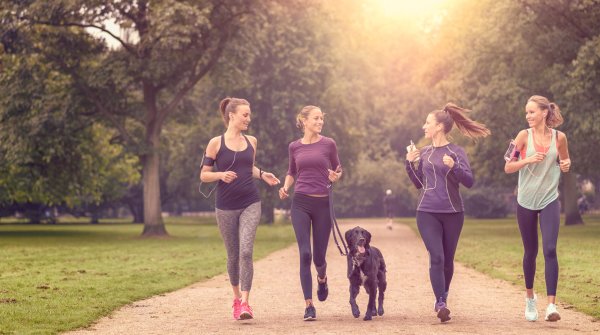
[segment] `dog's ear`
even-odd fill
[[[370,247],[371,235],[369,231],[365,230],[364,233],[366,241],[365,246],[365,248],[369,248]]]
[[[352,245],[351,244],[351,235],[353,230],[351,229],[352,230],[347,230],[345,233],[345,239],[348,246]]]

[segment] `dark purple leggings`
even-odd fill
[[[291,217],[292,223],[298,244],[300,259],[300,279],[303,292],[305,299],[312,299],[312,280],[311,267],[313,259],[319,277],[323,279],[326,275],[326,255],[331,229],[331,221],[329,205],[329,197],[313,197],[302,194],[295,194],[291,206]],[[311,253],[311,226],[312,228],[313,249]]]
[[[530,210],[518,205],[517,208],[517,220],[524,248],[523,267],[526,289],[532,289],[534,285],[534,280],[536,269],[536,259],[538,252],[538,214],[539,216],[540,228],[542,236],[543,251],[545,262],[545,275],[547,295],[556,296],[559,269],[556,250],[560,221],[560,205],[558,199],[547,205],[544,209],[538,210]]]
[[[416,219],[418,228],[425,245],[429,253],[430,266],[429,270],[431,283],[435,296],[437,302],[440,298],[445,301],[448,293],[454,270],[454,258],[458,242],[464,221],[464,212],[452,213],[433,213],[417,211]]]

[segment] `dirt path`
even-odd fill
[[[380,334],[589,334],[600,332],[600,323],[581,313],[558,306],[563,320],[553,323],[543,321],[545,304],[539,304],[540,322],[526,322],[523,317],[524,299],[521,289],[505,282],[493,279],[456,263],[449,303],[453,318],[449,323],[440,324],[433,311],[433,300],[428,277],[428,256],[421,241],[406,225],[396,225],[392,231],[386,230],[382,222],[363,221],[341,226],[342,232],[359,224],[373,234],[372,244],[382,251],[388,267],[388,286],[385,303],[385,315],[366,322],[352,317],[348,301],[348,282],[346,278],[346,263],[332,241],[328,253],[329,299],[324,302],[316,301],[317,322],[302,322],[304,306],[298,275],[298,253],[296,244],[277,252],[256,263],[251,302],[256,318],[250,321],[234,321],[231,316],[231,293],[227,275],[221,275],[174,292],[133,303],[100,320],[90,328],[69,333],[74,334],[264,334],[357,334],[369,332]],[[358,300],[362,313],[366,306],[366,294],[362,288]],[[540,295],[539,302],[546,301]],[[316,300],[316,284],[314,296]]]

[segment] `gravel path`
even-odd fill
[[[386,230],[382,221],[363,220],[341,225],[342,232],[357,225],[369,230],[373,236],[371,243],[382,251],[388,267],[388,286],[385,302],[385,315],[368,322],[353,318],[350,310],[345,258],[341,257],[332,239],[328,252],[329,299],[324,302],[316,301],[317,322],[303,322],[304,305],[298,275],[298,253],[296,245],[276,252],[256,263],[251,302],[255,315],[255,320],[236,321],[231,318],[231,292],[227,275],[221,275],[176,291],[130,304],[101,319],[89,328],[67,334],[261,334],[360,334],[365,333],[386,334],[600,334],[600,324],[584,314],[558,306],[563,320],[553,323],[543,321],[545,304],[539,304],[540,321],[528,322],[524,320],[524,294],[521,288],[487,276],[457,264],[449,298],[452,320],[445,324],[440,324],[433,311],[433,299],[428,277],[428,258],[426,250],[419,237],[407,225],[395,225],[392,231]],[[366,307],[366,294],[362,288],[357,301],[362,313]],[[539,296],[539,301],[544,303],[545,297]],[[316,300],[316,284],[314,296]]]

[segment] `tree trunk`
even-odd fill
[[[149,146],[148,151],[143,160],[143,187],[144,227],[142,236],[146,237],[163,236],[168,236],[161,214],[162,210],[160,198],[160,174],[159,176],[160,160],[158,147],[159,139],[158,131],[149,126],[147,131],[151,134],[148,138],[147,145]]]
[[[261,199],[262,209],[262,220],[264,223],[271,224],[274,222],[274,210],[275,200],[274,190],[277,188],[269,188],[266,192],[266,196]]]
[[[564,174],[564,178],[563,191],[564,194],[563,199],[564,210],[565,216],[565,225],[571,225],[582,224],[584,223],[580,214],[577,203],[578,196],[577,181],[576,176],[573,172],[569,172]]]

